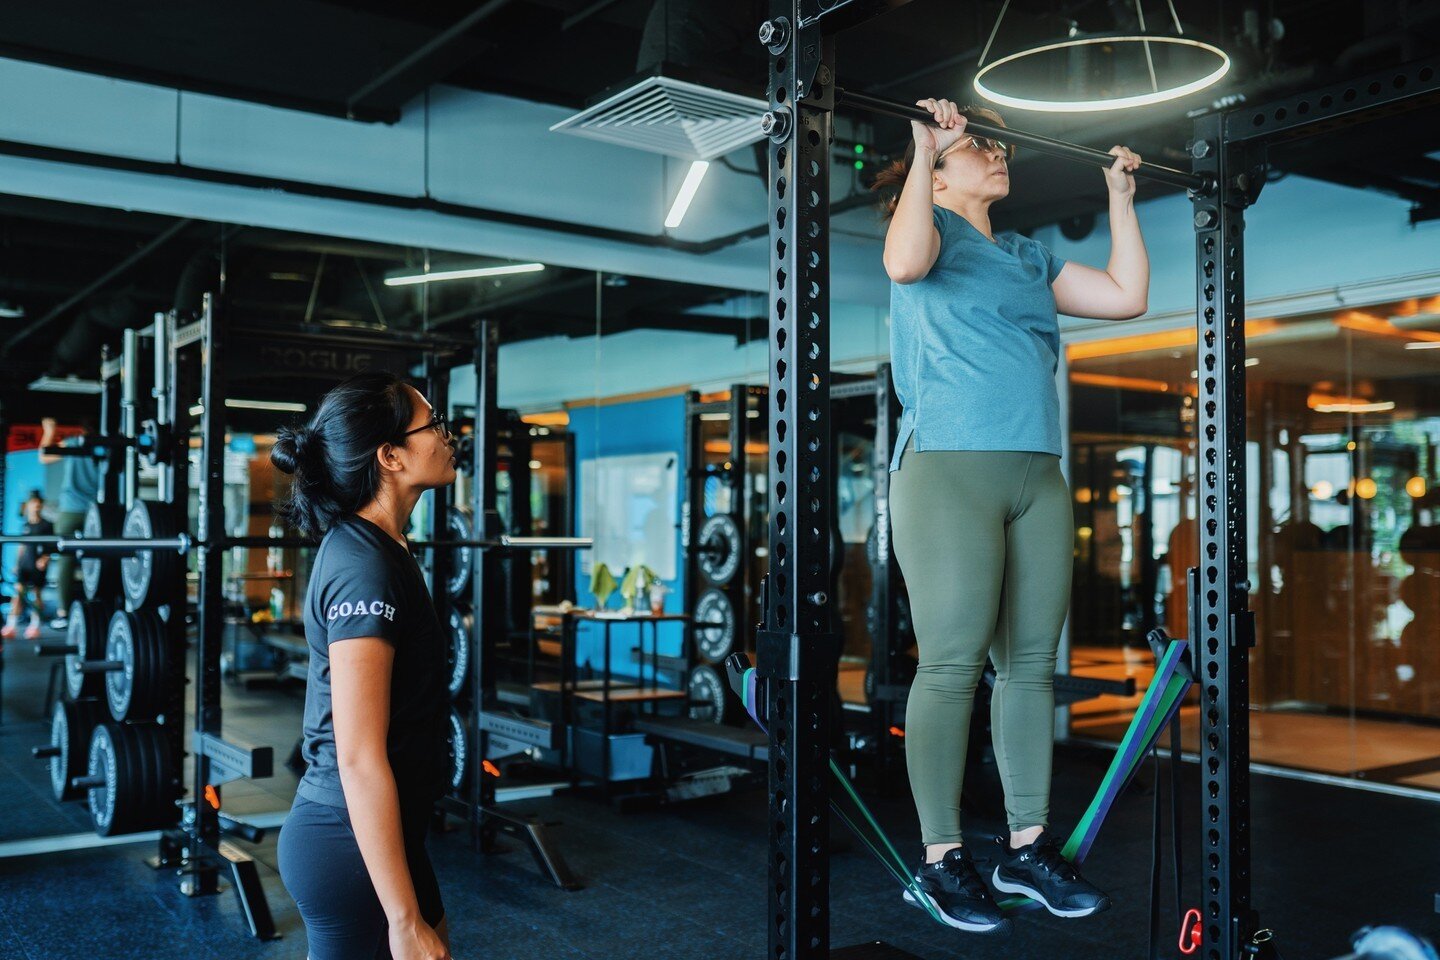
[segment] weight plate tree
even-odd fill
[[[686,493],[682,516],[685,603],[692,619],[685,651],[687,682],[695,667],[722,661],[729,653],[749,644],[745,605],[750,589],[749,548],[745,521],[750,470],[747,451],[758,427],[750,407],[764,391],[735,383],[726,394],[703,398],[697,393],[688,394],[685,411]],[[713,462],[715,450],[707,450],[707,422],[726,422],[724,462]]]

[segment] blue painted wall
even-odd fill
[[[682,461],[676,508],[677,519],[683,499],[684,397],[680,396],[571,410],[569,430],[575,437],[577,468],[576,484],[577,522],[583,526],[586,511],[604,507],[594,502],[594,493],[582,488],[579,468],[594,458],[639,454],[672,453]],[[639,667],[631,661],[630,649],[638,643],[638,627],[624,624],[612,626],[611,670],[615,676],[637,677]],[[603,658],[603,627],[594,623],[581,623],[577,644],[577,663],[599,669]],[[677,553],[677,578],[664,582],[671,592],[664,597],[666,613],[683,612],[683,566],[678,559],[682,534],[677,522],[674,539]],[[660,624],[659,654],[678,656],[684,636],[681,624]],[[583,607],[593,606],[596,600],[589,590],[590,578],[581,572],[581,558],[576,555],[577,603]],[[617,609],[622,601],[612,596],[610,606]],[[650,628],[645,626],[647,645]]]

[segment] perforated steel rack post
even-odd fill
[[[503,420],[506,430],[504,445],[508,453],[506,468],[509,490],[509,497],[506,517],[510,534],[519,536],[534,535],[534,519],[530,495],[534,474],[530,465],[534,451],[528,427],[516,410],[506,410]],[[508,650],[513,651],[516,639],[528,638],[531,608],[534,604],[533,587],[534,570],[531,551],[507,551],[502,562],[505,586],[508,592],[504,607],[505,633],[501,634]],[[561,553],[547,552],[550,558],[563,557]]]
[[[495,839],[495,824],[488,822],[487,812],[495,808],[495,781],[483,772],[489,737],[480,720],[483,711],[494,708],[496,696],[495,639],[504,627],[499,559],[493,550],[475,550],[472,554],[471,596],[474,640],[471,657],[473,704],[468,725],[470,760],[470,820],[471,840],[476,849],[491,850]],[[488,539],[501,534],[496,485],[499,419],[498,404],[498,360],[499,328],[495,322],[483,321],[477,324],[473,358],[475,379],[474,428],[472,448],[471,499],[473,534],[478,539]]]
[[[448,588],[448,583],[455,560],[451,551],[444,549],[432,549],[429,554],[430,574],[430,591],[439,621],[448,632],[449,616],[452,604]],[[422,375],[425,383],[426,395],[434,410],[445,413],[449,408],[450,369],[440,363],[440,358],[428,350],[423,356]],[[428,535],[432,542],[453,539],[448,530],[449,514],[452,504],[452,488],[448,485],[433,489]]]
[[[1194,623],[1200,668],[1202,793],[1205,829],[1202,869],[1204,948],[1207,960],[1236,959],[1258,925],[1251,904],[1250,873],[1248,670],[1254,632],[1246,579],[1244,295],[1243,256],[1245,194],[1236,179],[1247,169],[1242,149],[1221,141],[1221,115],[1197,120],[1192,150],[1196,172],[1212,175],[1218,187],[1210,196],[1195,196],[1199,431],[1197,515],[1200,528],[1199,587]]]
[[[760,31],[772,54],[768,79],[769,188],[770,324],[769,419],[770,563],[757,646],[757,667],[766,684],[769,727],[769,957],[773,960],[808,960],[829,955],[827,768],[835,661],[828,592],[832,492],[829,408],[829,194],[833,41],[813,25],[795,33],[809,5],[798,0],[772,0],[772,18]]]
[[[704,519],[704,490],[706,475],[703,445],[703,433],[698,409],[701,405],[699,392],[693,391],[686,394],[684,437],[685,491],[682,505],[681,544],[684,569],[682,607],[687,613],[693,613],[702,590],[701,576],[696,549]],[[697,659],[696,648],[697,637],[693,622],[685,624],[686,640],[684,647],[687,678]]]
[[[120,433],[120,424],[118,362],[110,356],[109,345],[101,347],[101,378],[102,388],[100,394],[99,432],[101,437],[117,437]],[[122,471],[117,468],[117,460],[111,451],[107,449],[107,457],[101,462],[100,471],[101,480],[98,500],[102,503],[117,504],[121,502]]]
[[[160,499],[166,503],[174,531],[189,528],[189,428],[191,421],[186,398],[195,395],[194,358],[182,366],[181,353],[175,344],[176,313],[156,313],[153,325],[157,442],[167,446],[157,450],[160,470]],[[173,822],[174,805],[184,793],[185,724],[187,691],[186,666],[188,648],[186,563],[181,559],[176,574],[165,587],[168,612],[163,633],[168,650],[169,677],[166,682],[165,722],[163,729],[173,780],[163,783],[158,802],[171,808],[161,821],[168,826]],[[218,649],[215,668],[218,675]]]
[[[875,554],[871,570],[872,646],[870,670],[873,678],[869,700],[882,782],[889,782],[889,774],[901,774],[900,753],[892,744],[891,728],[896,722],[899,712],[893,687],[904,678],[897,676],[896,664],[907,654],[900,639],[897,621],[900,586],[899,572],[893,556],[889,503],[890,493],[890,466],[899,419],[899,404],[894,391],[891,363],[878,365],[873,389],[876,405],[875,430],[871,464],[874,489],[874,516]]]
[[[223,565],[225,550],[224,480],[226,387],[225,370],[226,315],[220,299],[206,293],[201,318],[202,341],[200,346],[201,452],[198,517],[199,559],[199,582],[195,688],[196,710],[194,736],[197,743],[205,736],[221,736],[221,689],[220,660],[224,627]],[[206,789],[218,779],[212,775],[210,758],[197,749],[194,757],[191,802],[186,814],[195,818],[186,830],[200,847],[213,851],[219,848],[221,837],[218,811],[208,802]],[[194,872],[188,878],[185,892],[192,895],[218,893],[218,868],[206,856],[203,848],[191,851]]]

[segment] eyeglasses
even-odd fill
[[[987,137],[970,135],[967,140],[961,141],[941,155],[940,160],[957,148],[967,146],[985,154],[997,151],[1001,152],[1008,160],[1014,157],[1014,146],[1003,141]]]
[[[442,440],[448,440],[452,434],[448,425],[448,420],[445,414],[436,411],[429,422],[421,426],[405,432],[402,436],[406,437],[427,430],[434,430]]]

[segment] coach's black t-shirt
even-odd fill
[[[337,764],[333,725],[329,645],[349,638],[377,637],[395,646],[387,749],[402,803],[431,802],[443,794],[447,780],[447,693],[446,640],[418,564],[405,548],[372,522],[354,515],[342,519],[326,533],[316,554],[307,591],[304,629],[310,652],[304,719],[303,757],[309,765],[296,791],[307,799],[337,807],[346,807]]]

